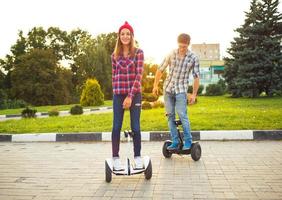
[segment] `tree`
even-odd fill
[[[70,71],[67,71],[66,77],[71,78],[71,83],[68,84],[69,92],[72,97],[72,103],[77,102],[79,98],[84,82],[89,78],[96,78],[101,83],[102,89],[107,99],[112,99],[111,68],[111,63],[110,56],[113,52],[117,36],[117,33],[102,34],[94,38],[87,32],[80,29],[72,30],[70,33],[63,31],[56,27],[49,27],[47,30],[41,27],[34,27],[24,36],[23,32],[19,30],[17,42],[11,46],[11,54],[6,55],[5,59],[0,59],[0,68],[4,69],[6,73],[4,85],[8,95],[11,99],[15,98],[15,93],[12,94],[12,88],[22,87],[15,85],[19,82],[13,82],[11,76],[16,67],[21,66],[23,56],[29,54],[35,50],[52,50],[52,53],[55,57],[57,63],[66,62],[70,64]],[[63,95],[61,99],[65,98]]]
[[[85,81],[89,78],[93,78],[97,79],[101,86],[101,88],[104,94],[106,99],[111,99],[112,97],[111,69],[112,67],[110,58],[113,51],[116,39],[116,33],[110,33],[108,34],[103,34],[99,35],[94,39],[88,39],[86,43],[83,44],[83,53],[79,54],[75,59],[75,62],[72,68],[76,75],[76,83],[81,87]]]
[[[14,69],[11,73],[11,79],[13,83],[11,91],[14,99],[22,99],[27,102],[31,104],[36,106],[43,105],[65,104],[69,103],[70,94],[67,88],[68,82],[66,80],[62,71],[58,66],[56,57],[52,50],[33,49],[33,50],[19,57],[19,63],[16,64]]]
[[[107,50],[103,44],[102,42],[102,44],[98,44],[96,47],[94,65],[94,72],[93,74],[101,85],[102,90],[104,94],[107,99],[111,99],[112,97],[112,73],[111,75],[112,69],[111,71],[112,68],[110,56],[107,51]]]
[[[98,45],[88,45],[87,49],[85,50],[84,54],[80,55],[76,60],[76,65],[79,66],[78,71],[77,69],[77,74],[79,77],[79,84],[82,85],[82,84],[86,79],[91,78],[96,78],[99,82],[101,84],[103,93],[105,94],[106,98],[111,98],[112,95],[111,90],[111,60],[104,46],[100,44]]]
[[[5,75],[0,68],[0,109],[1,107],[1,106],[7,98],[7,95],[5,91],[4,83],[5,79]]]
[[[3,73],[1,69],[0,70],[0,89],[4,89],[4,88],[5,74]]]
[[[113,53],[116,43],[117,37],[117,33],[113,32],[106,34],[101,34],[96,37],[96,43],[98,44],[102,44],[105,48],[107,51],[108,55],[111,55]]]
[[[0,59],[0,68],[4,69],[6,73],[4,85],[10,99],[12,99],[11,88],[16,86],[13,85],[17,83],[11,81],[11,74],[21,61],[21,56],[25,55],[31,52],[35,49],[40,50],[46,50],[51,49],[56,59],[56,62],[66,61],[70,63],[74,63],[74,59],[84,52],[84,47],[87,42],[91,39],[91,35],[86,32],[79,29],[71,31],[69,34],[65,31],[63,31],[56,27],[51,27],[46,30],[41,27],[34,27],[24,36],[22,31],[19,31],[18,36],[17,42],[11,46],[11,54],[6,55],[5,59]],[[72,82],[68,84],[73,101],[79,101],[79,94],[76,89],[78,86],[76,80],[76,74],[73,68],[71,72],[69,69],[67,73],[68,81],[69,77]],[[64,99],[65,97],[59,98]]]
[[[261,83],[261,89],[265,92],[267,96],[271,96],[275,94],[282,94],[282,54],[281,50],[282,34],[282,14],[278,12],[279,0],[265,0],[261,2],[262,15],[260,31],[263,35],[263,39],[261,42],[261,47],[262,57],[261,61],[264,67],[264,74],[268,75],[264,77],[265,79]]]
[[[7,73],[2,81],[2,89],[5,90],[9,97],[11,96],[10,94],[10,90],[12,86],[11,77],[11,72],[14,68],[15,63],[18,63],[18,57],[26,53],[26,40],[23,35],[23,33],[21,30],[18,34],[19,38],[17,40],[16,44],[12,45],[11,48],[12,55],[6,55],[5,59],[0,59],[0,68],[1,68]]]
[[[278,31],[280,22],[282,18],[281,14],[277,12],[278,0],[263,0],[261,1],[253,0],[250,7],[250,11],[246,13],[245,23],[239,28],[235,30],[239,35],[239,37],[235,37],[228,52],[232,56],[224,59],[226,68],[225,67],[224,77],[228,85],[228,91],[235,97],[245,96],[250,97],[257,97],[264,91],[269,97],[282,91],[281,83],[282,77],[277,74],[281,74],[281,55],[281,31]]]

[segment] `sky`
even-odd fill
[[[10,53],[10,47],[16,42],[18,31],[23,30],[25,34],[35,26],[41,26],[47,29],[50,26],[58,27],[62,30],[70,31],[74,29],[79,28],[87,31],[94,36],[102,33],[117,32],[119,27],[126,21],[130,23],[134,29],[136,40],[140,43],[140,48],[144,50],[145,58],[148,62],[159,63],[172,49],[177,48],[177,36],[181,33],[188,33],[191,37],[191,44],[208,43],[219,43],[221,56],[227,56],[226,49],[230,47],[230,43],[237,34],[233,31],[244,23],[245,16],[244,12],[249,10],[250,0],[145,0],[141,1],[131,0],[52,0],[45,1],[35,0],[4,0],[0,2],[1,13],[0,11],[0,58],[4,58],[5,55]],[[282,11],[281,2],[278,11]]]

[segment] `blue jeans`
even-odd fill
[[[179,143],[178,140],[178,135],[176,126],[174,122],[175,118],[175,111],[176,111],[182,123],[183,130],[184,136],[184,141],[187,142],[192,142],[192,137],[190,128],[190,124],[187,113],[187,94],[185,93],[173,94],[166,92],[165,91],[164,99],[166,112],[168,117],[168,124],[170,131],[171,136],[173,143]]]
[[[119,157],[120,133],[122,127],[123,119],[124,114],[123,103],[127,95],[115,95],[114,93],[113,100],[113,118],[112,139],[112,156],[115,157]],[[140,125],[141,103],[141,93],[138,93],[133,97],[132,102],[130,109],[130,113],[131,129],[134,133],[133,139],[134,149],[134,156],[140,156],[141,146],[141,138]]]

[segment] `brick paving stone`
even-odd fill
[[[194,162],[189,155],[182,156],[174,155],[169,159],[165,159],[162,155],[162,142],[142,142],[142,154],[151,156],[153,167],[153,175],[151,180],[145,180],[143,174],[132,176],[112,176],[112,183],[105,183],[104,159],[111,155],[111,142],[88,142],[26,143],[18,143],[2,142],[0,146],[0,200],[56,200],[125,199],[251,199],[282,199],[282,141],[230,141],[226,142],[216,141],[201,141],[202,151],[202,157],[198,162]],[[133,149],[132,144],[121,142],[120,153],[123,163],[127,155],[133,159]]]

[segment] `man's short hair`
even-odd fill
[[[190,35],[183,33],[179,35],[177,39],[178,43],[181,43],[190,44],[190,39],[191,41]]]

